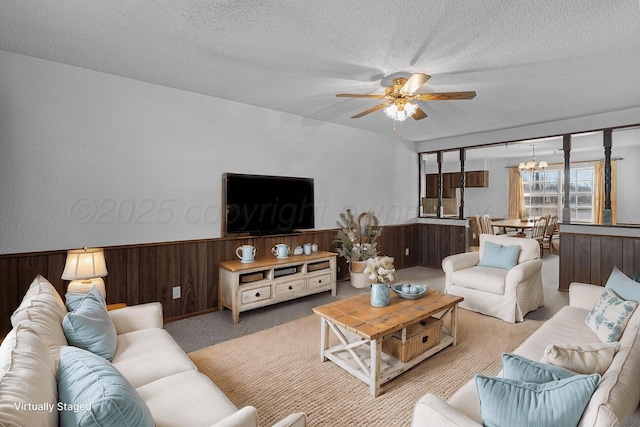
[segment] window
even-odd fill
[[[527,171],[522,173],[522,181],[526,216],[531,217],[537,217],[547,215],[556,215],[560,217],[564,203],[563,193],[564,179],[564,169],[547,169],[542,171]],[[569,204],[571,212],[571,222],[593,222],[593,207],[594,173],[593,165],[589,164],[588,166],[572,167],[570,171],[570,197]]]

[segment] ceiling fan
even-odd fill
[[[337,97],[372,98],[377,99],[386,99],[387,102],[377,105],[351,117],[354,118],[359,118],[384,108],[385,115],[395,121],[403,121],[410,116],[417,120],[425,119],[427,115],[414,101],[453,100],[473,99],[476,95],[475,91],[435,93],[416,93],[426,82],[432,76],[422,73],[414,73],[408,79],[404,77],[397,78],[393,80],[393,85],[386,88],[384,94],[336,94]]]

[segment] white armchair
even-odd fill
[[[526,314],[538,308],[544,304],[541,272],[542,264],[540,258],[539,245],[537,241],[531,239],[498,235],[480,234],[480,252],[470,252],[448,256],[442,262],[442,267],[445,274],[445,285],[446,293],[464,297],[464,301],[458,305],[463,308],[499,318],[507,322],[513,323],[523,321]],[[500,268],[482,266],[478,265],[483,256],[486,241],[505,246],[520,245],[520,250],[518,256],[517,265],[508,270]]]

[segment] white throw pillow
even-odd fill
[[[40,275],[37,275],[26,292],[21,303],[11,316],[12,325],[15,326],[28,317],[26,313],[32,307],[37,306],[41,309],[46,309],[52,315],[59,319],[58,322],[62,323],[62,320],[67,313],[67,310],[64,302],[56,289],[47,279]]]
[[[57,365],[58,356],[60,347],[68,344],[62,328],[62,321],[67,312],[65,305],[57,291],[50,282],[39,274],[31,284],[18,308],[14,312],[11,318],[12,325],[15,326],[22,324],[29,326],[44,342],[48,347]]]
[[[58,426],[56,371],[53,358],[46,345],[33,330],[20,324],[9,332],[0,347],[0,426]]]
[[[556,366],[562,367],[581,374],[590,374],[597,373],[603,376],[609,367],[616,353],[620,349],[620,344],[616,342],[614,343],[574,344],[564,344],[550,345],[546,348],[543,356],[541,362]]]
[[[585,322],[596,334],[602,342],[614,342],[620,339],[630,318],[637,306],[636,302],[623,300],[614,292],[610,289],[605,289],[601,296],[587,316]]]

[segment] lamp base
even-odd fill
[[[78,293],[85,294],[89,293],[92,287],[95,286],[99,291],[106,301],[106,290],[104,280],[100,277],[86,280],[74,280],[70,282],[67,288],[67,292],[74,293]]]

